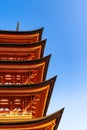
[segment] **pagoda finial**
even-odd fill
[[[20,26],[19,22],[17,22],[16,31],[19,31],[19,24]]]

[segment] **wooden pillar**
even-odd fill
[[[24,83],[23,79],[23,75],[21,73],[21,79],[22,85]]]
[[[2,75],[2,84],[5,84],[5,75]]]
[[[13,100],[12,99],[8,102],[10,102],[10,111],[13,111],[13,105],[14,107],[13,102]]]
[[[20,74],[20,84],[22,84],[22,74]]]
[[[14,73],[13,78],[13,84],[16,84],[16,75]]]
[[[0,75],[0,84],[2,84],[2,75]]]
[[[22,108],[24,111],[25,107],[25,98],[23,98],[22,103]]]

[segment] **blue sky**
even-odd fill
[[[47,42],[46,44],[44,56],[45,56],[51,53],[52,55],[51,60],[49,66],[47,78],[48,79],[56,75],[58,75],[58,77],[56,81],[54,90],[52,96],[48,111],[48,115],[58,110],[63,107],[65,107],[65,109],[59,128],[59,130],[87,130],[87,76],[87,0],[33,0],[0,0],[0,30],[15,30],[17,21],[21,22],[20,23],[20,30],[32,30],[44,27],[43,38],[42,36],[43,39],[47,38]]]

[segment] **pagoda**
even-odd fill
[[[46,39],[42,41],[42,36],[43,28],[39,28],[41,29],[30,31],[6,31],[0,30],[0,130],[57,130],[59,123],[61,119],[64,108],[50,115],[46,115],[50,100],[56,79],[57,75],[52,78],[46,81],[46,77],[49,63],[51,55],[44,57],[44,50],[46,42]]]

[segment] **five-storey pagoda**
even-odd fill
[[[54,85],[56,78],[56,76],[46,81],[46,76],[50,58],[51,55],[44,57],[43,56],[46,40],[41,40],[43,29],[43,28],[40,29],[32,31],[4,31],[0,30],[0,130],[57,130],[64,108],[48,116],[46,116],[47,111],[52,93]]]

